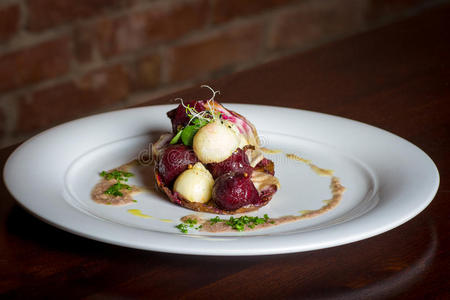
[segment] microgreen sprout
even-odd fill
[[[202,85],[201,87],[205,87],[211,90],[213,94],[211,98],[207,102],[207,109],[201,111],[197,111],[197,109],[189,104],[186,105],[181,98],[177,98],[174,100],[179,100],[181,105],[185,108],[185,114],[189,117],[189,121],[185,127],[179,129],[177,133],[170,142],[170,144],[174,144],[178,143],[180,138],[184,145],[192,146],[193,142],[193,138],[200,128],[206,125],[211,122],[221,119],[221,113],[216,111],[213,102],[216,95],[221,92],[215,91],[210,87],[206,85]]]
[[[208,88],[213,94],[211,98],[207,101],[208,108],[212,115],[214,120],[216,120],[216,116],[215,109],[211,106],[212,100],[213,102],[216,95],[216,94],[220,94],[220,91],[216,91],[209,86],[207,85],[201,85],[202,88]]]

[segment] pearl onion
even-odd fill
[[[202,163],[198,162],[191,168],[186,170],[178,176],[174,184],[174,191],[179,193],[183,198],[191,202],[205,203],[209,201],[211,197],[214,180],[210,172],[206,169]]]
[[[232,155],[232,153],[241,145],[241,140],[229,124],[223,121],[217,120],[206,125],[199,130],[194,137],[193,144],[193,148],[195,153],[201,162],[206,163],[217,163],[225,160]]]

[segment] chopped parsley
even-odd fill
[[[274,223],[273,219],[272,221],[266,213],[262,218],[260,217],[243,216],[236,218],[232,216],[228,219],[222,219],[218,216],[215,217],[208,220],[211,226],[212,225],[222,222],[229,226],[233,229],[239,231],[244,231],[246,227],[253,229],[257,226],[262,224],[269,223],[273,224]],[[182,223],[176,226],[182,233],[187,233],[189,228],[193,228],[197,230],[202,229],[202,224],[194,228],[194,226],[198,221],[195,219],[187,219]]]
[[[230,219],[224,222],[228,225],[234,229],[238,231],[244,231],[245,227],[247,226],[252,229],[256,227],[255,226],[263,224],[268,222],[269,218],[266,213],[266,215],[264,215],[264,218],[256,217],[242,216],[238,218],[230,217]]]
[[[195,219],[187,219],[184,223],[189,225],[189,227],[190,227],[192,228],[196,223],[197,225],[197,220]]]
[[[132,173],[118,170],[114,170],[110,172],[103,171],[100,173],[100,177],[101,176],[107,180],[111,180],[113,179],[117,181],[118,182],[114,184],[109,187],[104,193],[109,195],[116,196],[123,196],[123,194],[120,190],[130,190],[133,188],[127,184],[123,183],[128,181],[128,178],[134,176],[134,174]]]
[[[118,182],[109,187],[104,193],[107,194],[115,196],[123,196],[123,193],[119,191],[124,189],[129,190],[133,189],[129,185]]]
[[[212,225],[216,224],[217,223],[222,221],[222,219],[220,219],[217,215],[216,217],[209,220]]]
[[[176,226],[175,227],[179,229],[182,233],[188,233],[188,229],[190,228],[194,228],[194,226],[195,225],[197,224],[197,220],[195,219],[188,219],[184,221],[182,222],[184,223],[179,224]],[[195,229],[198,230],[202,227],[202,225],[198,225],[200,226],[195,227]]]
[[[118,170],[114,170],[110,172],[103,171],[99,174],[107,180],[116,179],[114,180],[121,181],[128,181],[128,178],[134,176],[134,174],[132,173]]]
[[[188,226],[186,224],[182,223],[180,224],[179,224],[176,226],[175,227],[179,229],[182,233],[187,233],[188,231]]]

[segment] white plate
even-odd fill
[[[175,227],[179,222],[179,218],[192,212],[171,203],[160,193],[146,192],[136,196],[137,203],[116,207],[94,203],[90,198],[90,191],[99,178],[98,172],[112,168],[132,160],[163,132],[170,130],[170,122],[165,113],[175,106],[155,106],[111,112],[81,119],[58,126],[38,135],[24,143],[11,155],[4,168],[4,180],[11,194],[28,210],[50,224],[82,236],[109,243],[135,248],[174,253],[209,255],[253,255],[298,252],[336,246],[364,239],[387,231],[409,220],[423,210],[433,199],[439,184],[439,174],[432,160],[418,148],[405,140],[380,129],[347,119],[308,111],[266,106],[231,104],[225,106],[242,114],[254,123],[266,147],[296,154],[311,160],[318,166],[333,170],[347,189],[341,202],[335,209],[315,218],[256,231],[221,234],[203,233],[194,230],[188,234],[182,234]],[[281,180],[282,187],[267,206],[252,214],[261,216],[266,213],[271,217],[295,214],[302,210],[316,209],[323,205],[323,200],[330,198],[329,177],[320,177],[302,163],[290,160],[281,154],[268,156],[275,161],[277,177]],[[151,180],[139,172],[133,183],[153,187]],[[127,209],[138,209],[154,218],[144,219],[131,215]],[[159,219],[171,219],[173,223],[163,222]]]

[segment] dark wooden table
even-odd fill
[[[33,297],[110,299],[151,298],[227,299],[232,297],[256,299],[301,298],[318,298],[373,299],[386,298],[449,299],[449,227],[450,185],[449,178],[450,158],[450,5],[424,12],[419,16],[310,51],[281,60],[210,83],[222,92],[221,100],[286,106],[339,115],[380,127],[403,137],[422,148],[437,164],[441,177],[440,189],[430,206],[415,218],[393,230],[369,239],[333,248],[294,254],[252,257],[207,257],[156,253],[113,246],[76,236],[57,229],[35,218],[20,207],[7,191],[4,185],[0,184],[0,292],[4,297],[29,299]],[[185,98],[203,96],[203,91],[197,88],[176,93]],[[0,150],[1,167],[15,147]],[[157,103],[166,102],[174,96],[161,98]]]

